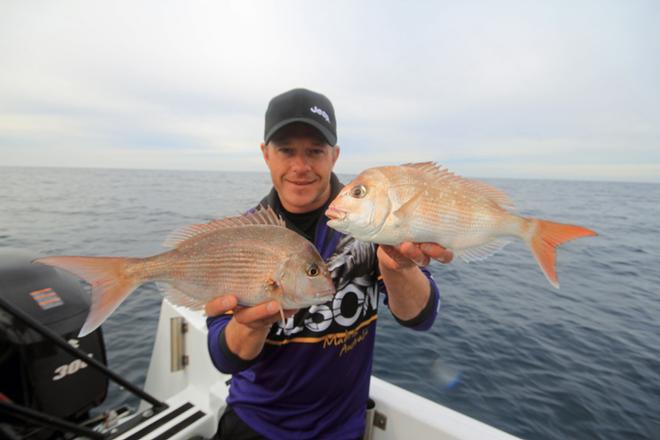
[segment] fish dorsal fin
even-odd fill
[[[414,168],[427,175],[442,179],[454,177],[459,177],[450,172],[447,169],[438,165],[437,163],[429,161],[429,162],[410,163],[406,163],[401,166],[405,167]]]
[[[222,229],[227,228],[254,225],[269,225],[285,227],[285,221],[269,207],[260,207],[253,211],[239,216],[235,216],[214,220],[209,223],[188,225],[178,229],[169,234],[163,244],[165,247],[176,248],[182,243],[188,239]]]
[[[433,179],[440,180],[447,182],[451,181],[459,184],[484,196],[501,207],[507,209],[513,209],[515,206],[510,197],[500,190],[482,182],[461,177],[434,162],[421,162],[419,163],[407,163],[402,166],[416,169]]]

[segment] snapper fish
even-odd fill
[[[279,301],[281,317],[284,321],[283,309],[295,309],[323,303],[332,299],[335,289],[326,264],[309,241],[285,227],[284,221],[269,207],[249,214],[215,220],[205,224],[189,225],[171,233],[163,244],[172,250],[146,258],[63,256],[38,258],[34,262],[61,268],[72,273],[90,283],[92,287],[92,298],[90,310],[79,336],[84,336],[99,327],[130,293],[143,283],[155,281],[163,288],[165,296],[175,304],[195,310],[200,309],[210,300],[220,295],[231,294],[237,296],[239,305],[252,306],[273,299]]]
[[[544,274],[552,286],[560,288],[556,270],[556,247],[565,242],[581,237],[598,235],[593,231],[584,227],[519,216],[511,212],[514,206],[510,198],[502,192],[484,183],[460,177],[432,162],[425,162],[372,168],[364,171],[342,189],[326,211],[330,227],[364,241],[387,245],[396,245],[406,241],[418,243],[430,242],[442,245],[466,262],[487,258],[510,242],[512,238],[519,237],[527,244]]]

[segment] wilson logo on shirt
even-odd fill
[[[327,262],[337,290],[333,299],[325,304],[315,305],[300,311],[283,323],[278,323],[271,331],[266,342],[275,345],[282,345],[290,343],[322,343],[324,347],[340,347],[339,355],[345,354],[366,338],[369,332],[368,326],[377,319],[378,293],[375,250],[373,245],[347,237],[339,243],[335,252]]]

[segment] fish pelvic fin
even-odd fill
[[[467,263],[484,260],[486,259],[503,248],[511,242],[511,240],[507,238],[499,238],[486,243],[482,245],[463,249],[454,250],[455,254]]]
[[[547,279],[553,287],[559,289],[559,283],[556,271],[556,248],[560,245],[568,241],[579,238],[589,236],[595,236],[598,234],[592,230],[580,226],[574,225],[557,223],[545,220],[535,219],[527,219],[531,222],[533,234],[527,241],[536,260]]]
[[[163,282],[155,282],[159,289],[167,298],[172,304],[194,310],[199,310],[205,307],[206,302],[187,294],[179,287]]]
[[[52,266],[63,269],[74,274],[92,285],[92,300],[88,315],[80,331],[78,336],[82,337],[90,333],[100,326],[108,317],[125,299],[134,290],[144,281],[128,274],[127,267],[140,260],[135,258],[107,257],[56,256],[37,259],[34,262]]]

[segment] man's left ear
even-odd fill
[[[333,157],[333,166],[334,164],[338,158],[340,153],[340,149],[339,145],[337,145],[333,147],[333,153],[332,151]]]

